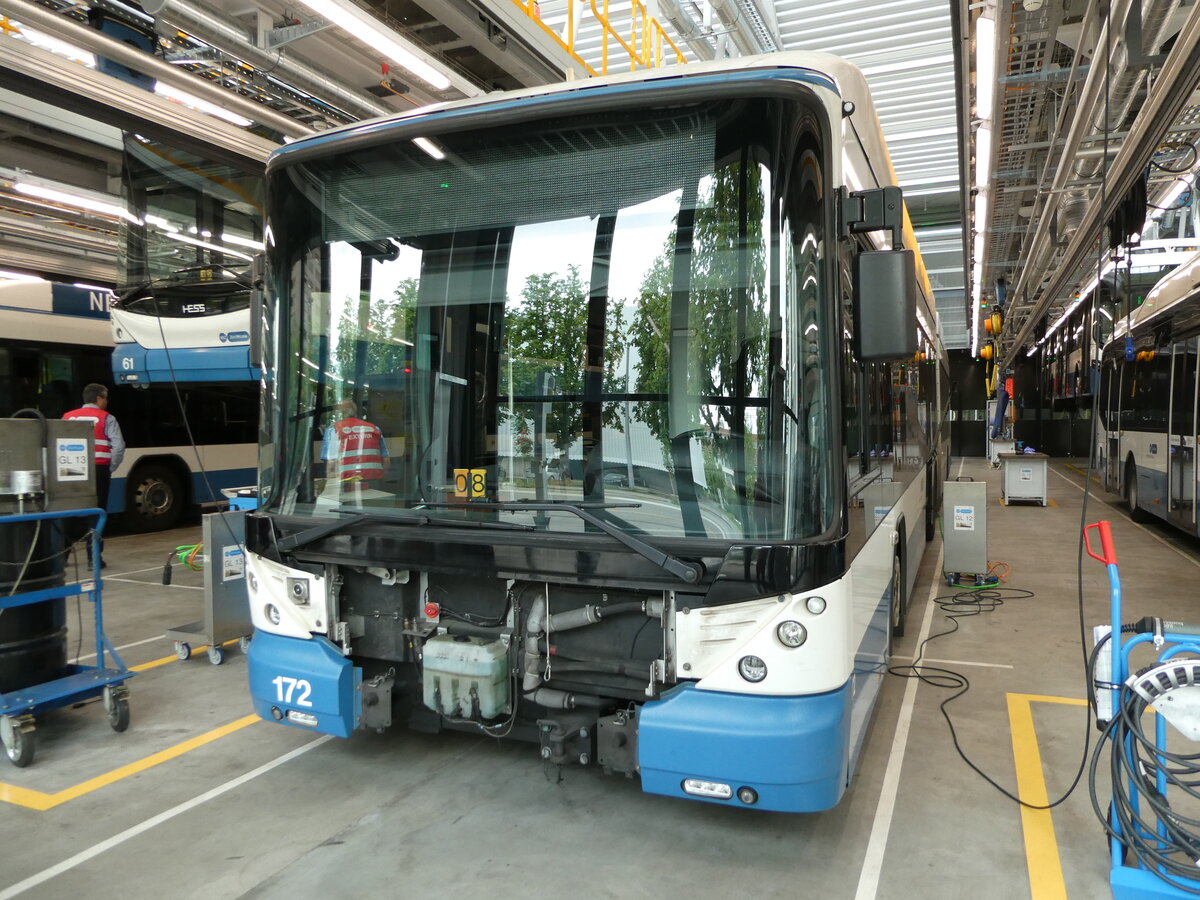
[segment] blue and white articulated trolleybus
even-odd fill
[[[1200,473],[1197,449],[1197,408],[1200,397],[1197,357],[1200,339],[1200,254],[1195,254],[1160,281],[1146,294],[1142,303],[1116,322],[1113,337],[1104,347],[1100,380],[1099,454],[1106,487],[1123,495],[1129,515],[1137,522],[1158,517],[1191,534],[1200,534],[1196,502]]]
[[[256,632],[250,651],[250,684],[257,713],[290,726],[348,737],[356,728],[460,729],[533,742],[542,760],[638,776],[645,791],[761,810],[816,811],[836,805],[850,778],[927,540],[945,467],[944,370],[934,303],[862,74],[827,54],[782,54],[560,85],[436,106],[295,142],[269,161],[266,288],[254,315],[266,390],[260,478],[262,508],[247,519],[248,587]]]

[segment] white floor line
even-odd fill
[[[104,575],[103,578],[118,578],[136,574],[140,574],[152,571],[160,571],[164,568],[160,563],[160,565],[148,567],[143,569],[118,572],[112,575]]]
[[[939,659],[923,657],[921,663],[928,663],[934,665],[960,665],[1006,669],[1014,669],[1014,665],[974,661]],[[908,656],[893,656],[892,659],[897,662],[911,662],[914,657]]]
[[[886,846],[898,791],[900,774],[914,708],[916,692],[920,682],[914,678],[908,680],[896,726],[893,741],[854,900],[874,900],[877,893]],[[924,618],[916,646],[920,646],[930,633],[934,610],[938,608],[934,600],[940,586],[940,579],[934,577],[931,584]],[[944,551],[939,546],[938,557],[933,572],[941,572]]]
[[[1200,568],[1200,561],[1156,534],[1152,530],[1141,524],[1129,520],[1129,523],[1140,529],[1147,535],[1173,551],[1194,565]],[[1080,491],[1084,493],[1084,487],[1075,483],[1072,479],[1051,467],[1049,467],[1051,471]],[[1098,495],[1094,494],[1092,496],[1098,499]]]
[[[156,635],[156,636],[142,640],[125,644],[112,648],[118,652],[133,647],[146,644],[152,642],[166,639],[164,635]],[[89,653],[78,657],[74,660],[74,664],[78,664],[83,660],[95,657],[96,653]]]
[[[207,792],[129,828],[63,861],[0,891],[0,900],[8,900],[112,849],[128,840],[234,789],[311,750],[332,739],[332,735],[325,735],[287,753],[247,773],[229,781]]]
[[[103,581],[114,581],[124,583],[136,584],[153,587],[166,587],[170,589],[180,589],[203,590],[203,586],[181,585],[177,584],[163,585],[153,582],[149,582],[133,579],[111,576],[104,576]]]

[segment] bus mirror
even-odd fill
[[[250,317],[250,365],[257,368],[262,368],[263,354],[262,350],[265,272],[265,254],[259,253],[254,256],[251,266]]]
[[[854,257],[853,279],[854,351],[859,362],[884,361],[911,358],[917,351],[916,318],[916,280],[915,253],[910,250],[862,251]]]

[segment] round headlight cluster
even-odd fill
[[[276,625],[280,623],[281,619],[280,610],[273,604],[269,603],[264,606],[264,613],[271,624]]]
[[[247,577],[248,586],[251,593],[256,593],[258,589],[258,580],[253,572],[248,572]]]
[[[778,625],[776,630],[779,641],[785,646],[791,648],[797,648],[804,644],[807,639],[807,630],[803,624],[794,620],[785,620]]]
[[[739,674],[746,680],[753,683],[757,683],[763,681],[767,675],[767,668],[765,663],[760,657],[749,655],[740,659],[738,665]]]
[[[823,613],[826,608],[826,602],[821,596],[810,596],[805,601],[806,607],[811,614],[816,615]]]

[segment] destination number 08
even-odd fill
[[[311,693],[311,683],[304,679],[298,679],[280,675],[273,679],[272,683],[276,688],[278,702],[289,704],[293,702],[293,696],[295,696],[295,704],[299,706],[312,707],[312,701],[308,699]]]

